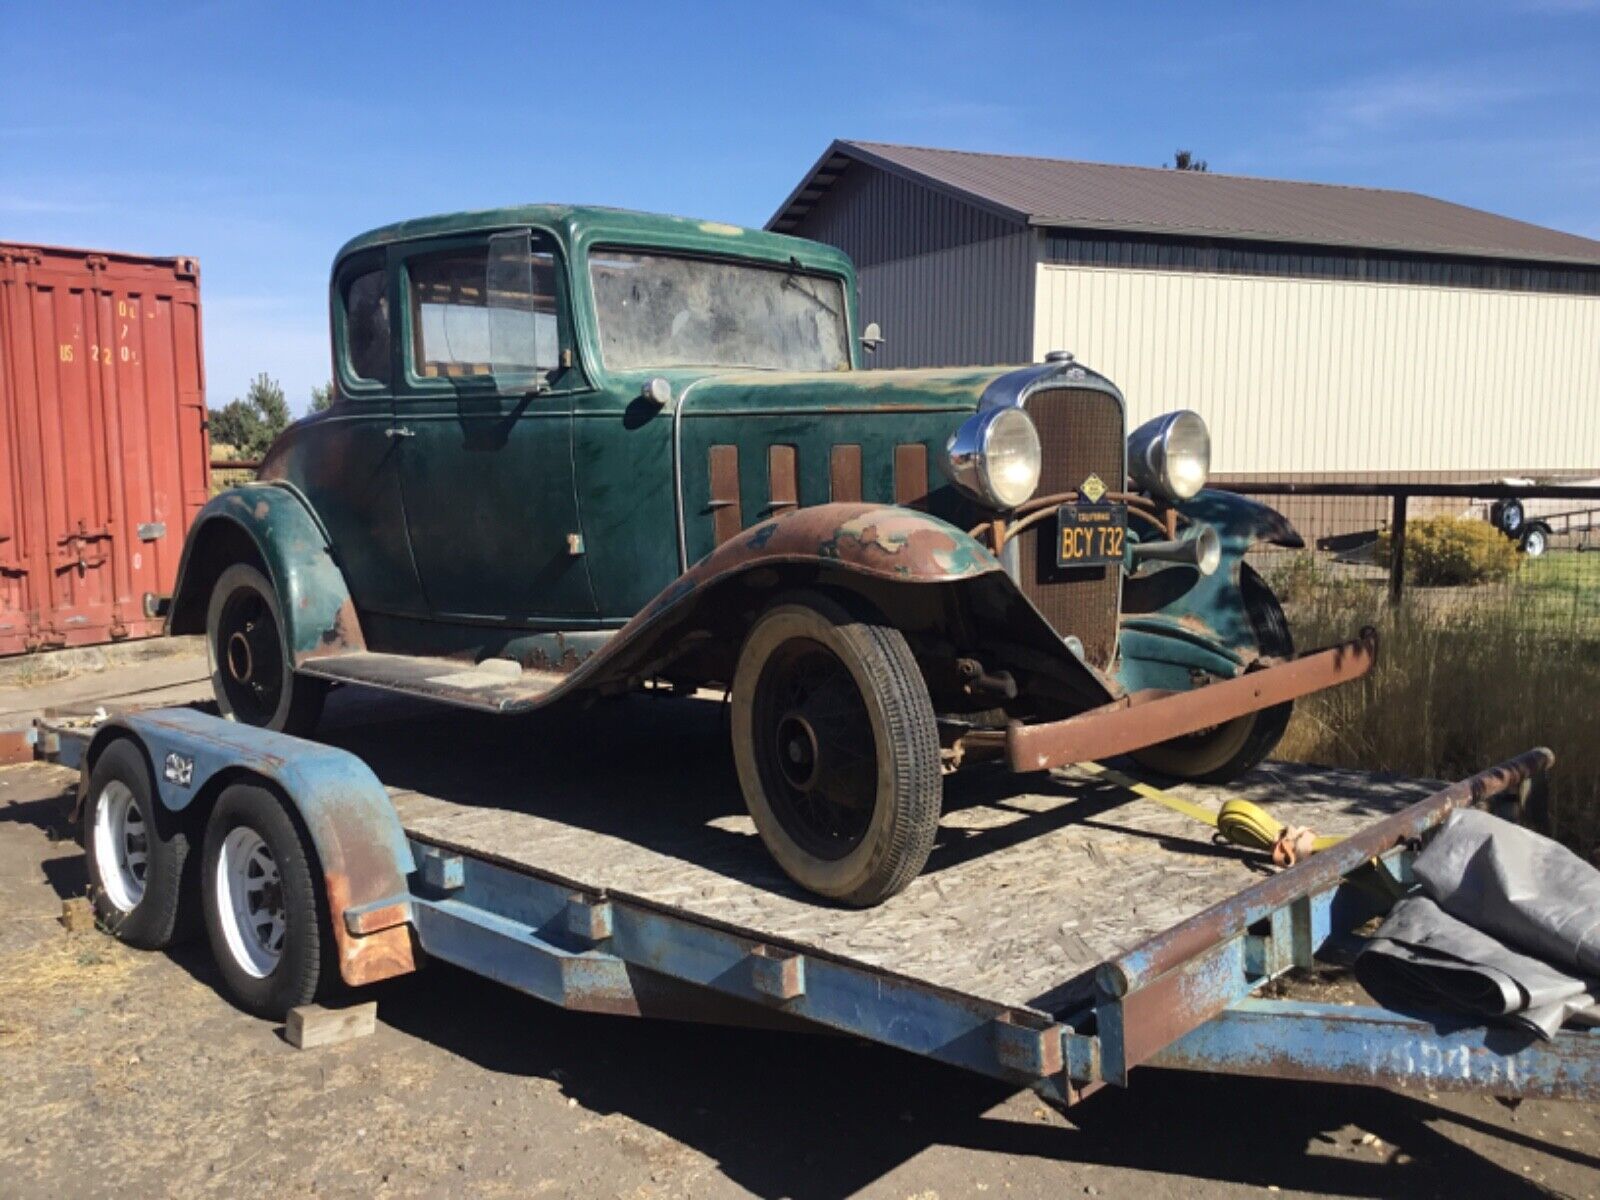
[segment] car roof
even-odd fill
[[[853,275],[849,260],[841,251],[814,241],[725,223],[597,206],[530,204],[415,218],[376,228],[351,239],[337,252],[336,263],[358,252],[399,242],[533,224],[554,230],[569,246],[612,241],[685,248],[704,253],[745,256],[782,261],[792,257],[811,268]]]

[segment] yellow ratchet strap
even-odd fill
[[[1275,865],[1289,866],[1313,853],[1339,843],[1339,837],[1318,836],[1307,828],[1285,825],[1260,806],[1239,798],[1230,798],[1216,811],[1183,799],[1096,762],[1077,763],[1078,768],[1215,829],[1220,840],[1246,848],[1270,853]]]

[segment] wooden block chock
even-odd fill
[[[375,1000],[343,1008],[331,1009],[316,1005],[303,1005],[290,1010],[285,1025],[285,1035],[290,1044],[299,1049],[306,1049],[343,1042],[375,1033],[377,1004]]]
[[[94,930],[96,922],[93,906],[87,897],[80,896],[63,900],[61,923],[68,933],[73,933]]]

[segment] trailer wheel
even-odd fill
[[[207,646],[215,697],[222,715],[238,722],[294,734],[312,732],[319,720],[327,688],[325,682],[296,674],[286,637],[276,590],[259,569],[238,562],[222,572],[212,592],[207,611]]]
[[[221,792],[206,828],[201,875],[204,918],[212,951],[229,992],[242,1007],[260,1016],[281,1020],[291,1008],[313,1001],[323,984],[332,980],[331,941],[324,923],[325,910],[307,848],[293,819],[275,794],[257,785],[235,784]]]
[[[1545,554],[1549,547],[1549,529],[1543,525],[1535,523],[1527,526],[1521,541],[1521,551],[1529,558],[1537,558]]]
[[[179,940],[182,914],[182,886],[189,842],[173,815],[157,802],[147,763],[134,742],[124,738],[111,743],[100,756],[89,779],[84,838],[92,901],[98,922],[122,942],[143,949],[163,949]]]
[[[935,840],[942,798],[938,737],[930,696],[910,649],[899,630],[857,618],[826,596],[808,595],[777,604],[758,620],[742,647],[732,690],[733,749],[741,786],[750,812],[769,851],[790,877],[814,893],[854,906],[872,906],[904,889],[924,867]]]
[[[1225,783],[1241,775],[1265,760],[1285,734],[1293,711],[1293,701],[1241,716],[1220,725],[1134,751],[1130,756],[1143,766],[1171,778],[1192,782]],[[1240,585],[1246,612],[1263,656],[1284,659],[1294,657],[1293,641],[1283,608],[1264,580],[1247,564],[1240,565]]]

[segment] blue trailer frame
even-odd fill
[[[1093,1000],[1062,1014],[991,1002],[741,928],[558,878],[405,832],[381,784],[362,760],[344,751],[182,709],[129,712],[92,728],[40,725],[39,753],[87,775],[100,749],[120,737],[141,745],[163,803],[176,809],[241,778],[266,782],[299,812],[323,869],[344,979],[355,984],[400,974],[433,957],[568,1009],[810,1026],[853,1035],[1033,1089],[1058,1103],[1072,1104],[1108,1084],[1127,1086],[1134,1067],[1150,1066],[1352,1083],[1486,1091],[1509,1097],[1600,1100],[1600,1031],[1565,1030],[1548,1042],[1507,1029],[1365,1007],[1260,999],[1261,987],[1329,955],[1348,954],[1362,924],[1382,909],[1384,894],[1407,881],[1420,838],[1452,811],[1516,789],[1551,764],[1550,752],[1538,749],[1447,787],[1282,872],[1272,875],[1099,966]]]

